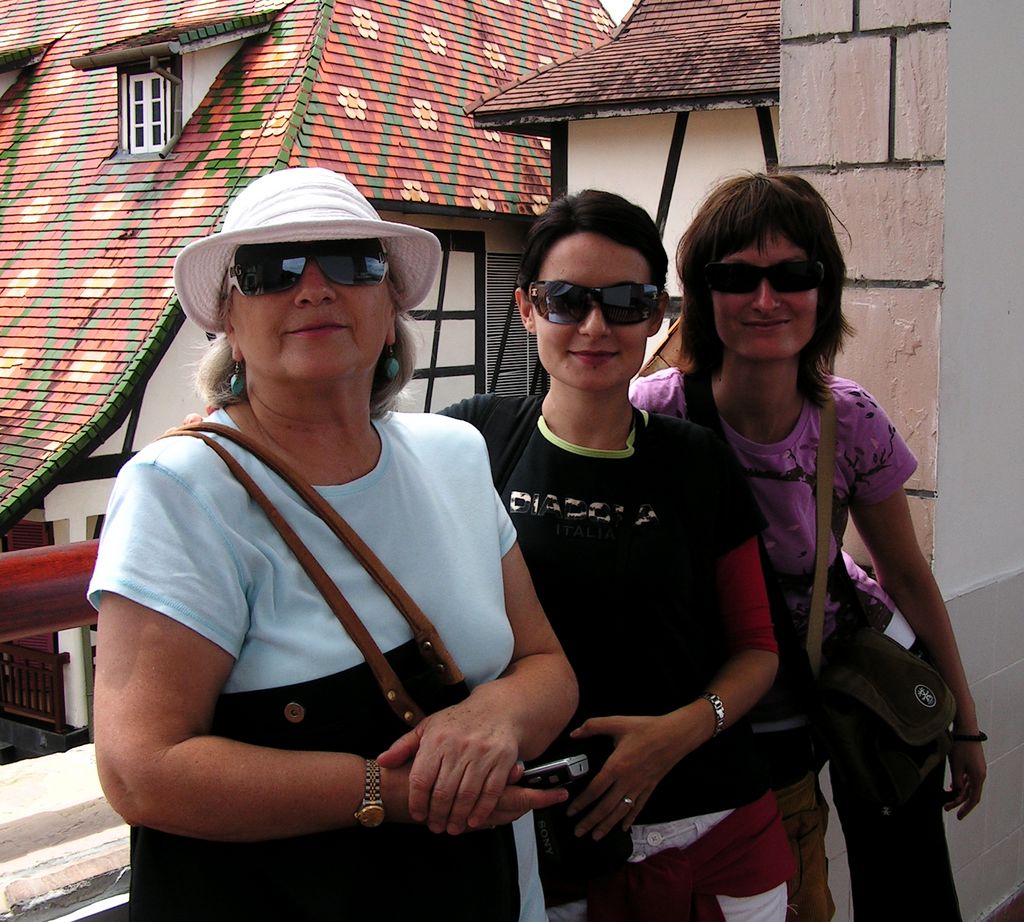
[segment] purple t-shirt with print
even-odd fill
[[[813,578],[816,525],[814,492],[816,451],[820,435],[820,409],[806,399],[798,423],[786,438],[768,446],[745,439],[722,420],[725,434],[769,523],[764,532],[764,542],[801,639],[805,636]],[[872,504],[885,500],[904,485],[916,468],[917,461],[885,413],[870,394],[853,381],[833,376],[830,381],[837,412],[837,442],[830,563],[834,562],[838,546],[834,536],[845,533],[851,504]],[[642,409],[686,418],[687,414],[682,374],[676,369],[666,369],[634,382],[629,393],[634,404]],[[874,626],[885,629],[896,606],[878,584],[844,553],[847,568],[859,591],[862,607]],[[826,606],[825,637],[834,632],[837,616],[843,621],[855,617],[830,597]]]

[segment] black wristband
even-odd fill
[[[980,730],[978,733],[974,734],[952,733],[952,737],[955,742],[971,742],[982,743],[988,741],[988,735]]]

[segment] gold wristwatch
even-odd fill
[[[363,827],[375,827],[383,823],[385,816],[384,806],[381,796],[380,769],[376,759],[366,759],[364,790],[363,798],[359,809],[355,812],[354,817]]]

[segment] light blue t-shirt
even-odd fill
[[[181,437],[159,440],[139,453],[119,474],[109,506],[88,598],[98,608],[102,591],[113,591],[177,620],[226,650],[237,660],[223,691],[238,692],[302,682],[333,674],[362,662],[361,655],[264,514],[211,450],[195,438]],[[509,662],[514,642],[504,607],[501,559],[515,541],[514,529],[493,490],[483,440],[470,426],[427,414],[394,414],[375,424],[382,444],[379,462],[369,474],[345,485],[317,488],[384,562],[437,627],[472,686],[496,677]],[[335,581],[385,653],[412,638],[406,622],[357,561],[312,511],[278,478],[242,448],[221,439],[262,488]],[[228,414],[217,412],[210,420],[232,426]]]
[[[115,592],[186,625],[230,653],[236,660],[223,692],[239,692],[297,683],[330,675],[360,663],[364,659],[269,521],[213,451],[192,437],[162,439],[144,448],[119,474],[107,512],[88,599],[98,609],[103,591]],[[374,423],[382,443],[377,466],[364,477],[343,485],[317,488],[382,560],[436,626],[471,687],[499,676],[511,658],[514,640],[505,610],[501,560],[515,542],[515,530],[494,490],[483,439],[472,425],[431,414],[394,414]],[[282,481],[236,444],[221,440],[276,505],[344,594],[385,653],[412,638],[407,623],[345,547]],[[521,922],[540,922],[545,919],[530,814],[514,823],[520,861]],[[218,410],[209,420],[233,426],[227,414]]]

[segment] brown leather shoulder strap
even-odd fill
[[[201,440],[214,450],[259,505],[300,562],[344,628],[363,655],[393,711],[407,723],[414,725],[424,717],[423,712],[408,694],[374,640],[340,590],[266,495],[233,455],[222,445],[204,433],[217,434],[242,446],[278,475],[317,513],[367,570],[407,621],[424,657],[438,672],[443,682],[453,684],[463,681],[464,677],[429,619],[380,560],[345,521],[307,481],[282,459],[237,430],[220,424],[204,422],[170,431],[163,436],[191,436]]]

